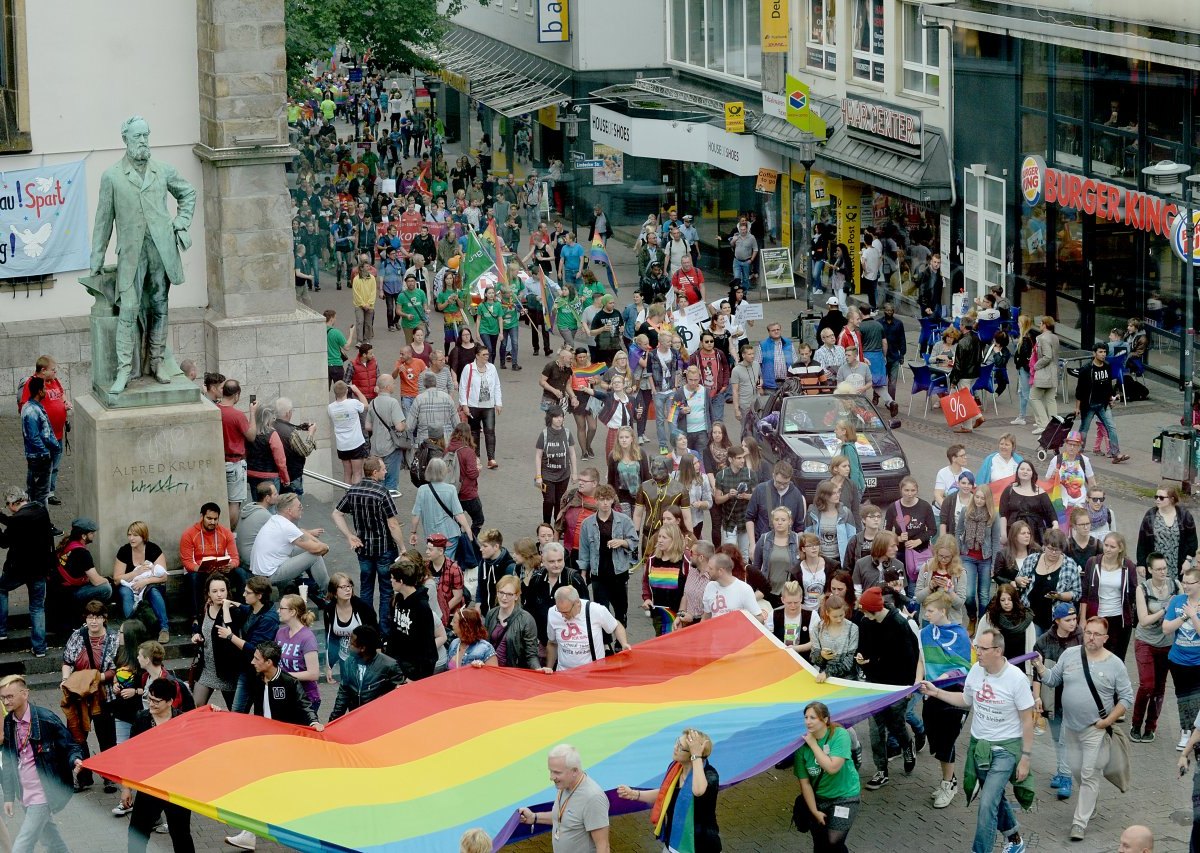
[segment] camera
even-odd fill
[[[301,431],[305,431],[310,430],[311,424],[307,422],[299,424],[294,427]]]

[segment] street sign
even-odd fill
[[[573,166],[577,169],[597,169],[604,168],[606,162],[602,159],[581,159],[583,158],[574,161]]]

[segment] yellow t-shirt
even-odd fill
[[[352,282],[353,304],[355,308],[373,308],[377,299],[378,287],[376,278],[372,275],[363,276],[355,276]]]

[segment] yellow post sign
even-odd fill
[[[760,0],[762,42],[761,47],[762,53],[787,53],[789,49],[789,25],[788,0]]]
[[[727,132],[734,133],[745,133],[745,115],[744,102],[740,101],[726,102],[724,106],[725,112],[725,128]]]

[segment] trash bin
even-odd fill
[[[1191,482],[1195,461],[1194,437],[1191,431],[1176,430],[1163,430],[1155,440],[1152,457],[1156,456],[1161,465],[1161,474],[1164,479],[1182,482]]]

